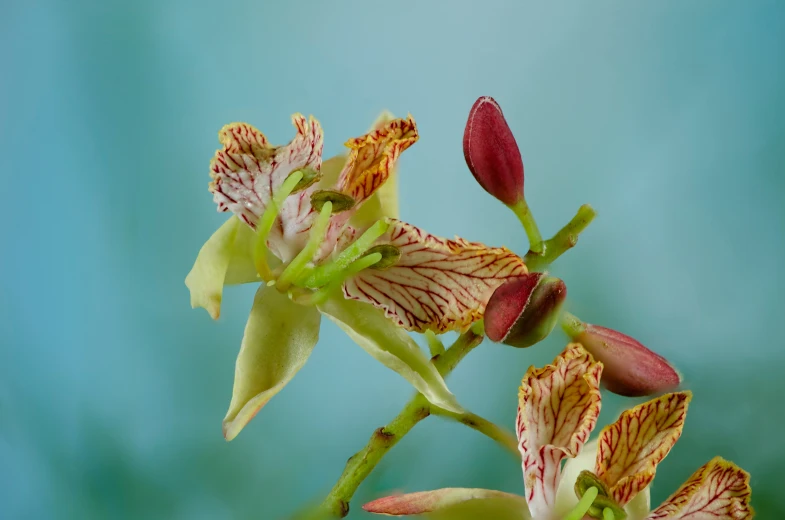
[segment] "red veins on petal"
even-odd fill
[[[750,505],[751,491],[749,483],[749,474],[734,464],[717,456],[698,470],[667,500],[647,517],[647,520],[659,520],[663,519],[676,520],[739,520],[753,518],[754,512]]]
[[[465,330],[475,321],[482,318],[487,303],[496,288],[507,280],[524,275],[527,271],[522,259],[505,248],[492,248],[458,238],[450,240],[431,235],[416,227],[394,219],[387,219],[389,226],[387,233],[376,244],[392,244],[402,253],[397,264],[385,269],[367,269],[346,281],[343,287],[345,297],[370,303],[384,310],[386,315],[405,329],[420,332],[430,329],[439,332],[450,330]]]
[[[344,144],[351,150],[349,156],[340,176],[336,189],[353,197],[358,206],[369,197],[385,182],[392,172],[399,155],[418,140],[419,136],[414,119],[410,116],[406,119],[395,119],[379,125],[376,129],[361,137],[351,139]]]
[[[560,464],[564,457],[577,457],[595,425],[601,408],[599,385],[603,365],[594,361],[591,355],[579,344],[570,344],[551,364],[539,369],[531,366],[523,378],[519,393],[519,406],[517,420],[517,432],[522,459],[526,497],[533,518],[550,518],[561,473]]]
[[[623,412],[616,422],[605,427],[599,437],[596,465],[596,475],[607,484],[614,499],[621,505],[625,505],[638,493],[651,483],[655,475],[657,464],[663,460],[681,435],[688,406],[691,396],[690,391],[667,394]]]
[[[302,114],[294,114],[291,119],[298,133],[288,145],[274,147],[259,130],[246,123],[234,123],[224,126],[219,133],[219,140],[223,148],[217,151],[211,162],[210,174],[213,179],[209,186],[219,211],[230,211],[253,228],[272,198],[273,194],[293,171],[304,168],[320,170],[323,145],[323,134],[319,122],[312,117],[307,120]],[[310,196],[313,187],[289,197],[280,210],[280,223],[272,231],[270,241],[274,251],[283,247],[282,242],[310,229],[313,218],[313,211],[310,205]]]

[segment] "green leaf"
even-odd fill
[[[273,288],[262,285],[257,292],[246,327],[240,351],[237,359],[232,399],[223,424],[224,437],[231,441],[271,398],[285,386],[308,360],[318,339],[320,319],[319,311],[312,307],[305,307],[292,302],[287,295],[280,293]]]
[[[219,319],[224,284],[239,284],[259,281],[251,253],[254,235],[252,229],[233,216],[220,227],[202,247],[192,268],[184,281],[190,291],[192,308],[201,307],[205,308],[213,319]]]
[[[346,332],[354,341],[376,359],[405,378],[434,405],[458,413],[463,412],[455,397],[448,389],[441,375],[410,336],[401,328],[384,316],[383,312],[369,304],[343,298],[340,294],[336,294],[319,306],[319,310]]]

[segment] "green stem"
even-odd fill
[[[498,443],[516,456],[520,456],[518,448],[517,438],[511,433],[492,422],[473,413],[468,412],[460,414],[432,406],[431,412],[436,415],[452,419],[465,425],[485,435]]]
[[[350,458],[342,474],[333,488],[318,508],[318,512],[311,517],[326,517],[343,518],[348,514],[350,501],[360,485],[392,447],[396,444],[419,422],[438,410],[419,392],[409,402],[398,415],[387,425],[376,430],[366,446]],[[432,361],[441,375],[446,377],[468,353],[482,342],[483,337],[469,331],[461,335],[445,352],[433,357]],[[480,427],[471,426],[484,434],[493,433],[494,441],[503,437],[500,433],[492,430],[484,419],[472,414],[468,414]],[[510,440],[505,440],[506,446]]]
[[[596,216],[595,210],[590,205],[586,204],[581,206],[576,214],[567,225],[560,230],[550,239],[545,241],[542,252],[538,253],[533,250],[528,253],[525,257],[526,264],[530,271],[543,271],[552,263],[565,252],[576,245],[580,233],[584,231]]]
[[[431,356],[436,356],[442,354],[445,350],[445,346],[439,338],[434,332],[430,330],[426,330],[424,334],[426,339]]]
[[[538,254],[542,253],[544,248],[542,238],[536,222],[524,198],[514,205],[509,206],[518,218],[522,225],[528,237],[530,245],[530,251]]]
[[[563,331],[569,338],[574,339],[579,335],[584,332],[585,326],[581,320],[575,316],[567,312],[565,312],[560,319],[560,324]]]

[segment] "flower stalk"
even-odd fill
[[[525,256],[525,263],[530,271],[543,271],[558,258],[564,253],[576,245],[580,234],[586,229],[596,216],[596,212],[589,204],[584,204],[579,209],[574,217],[560,230],[550,239],[546,240],[543,244],[542,252],[539,253],[532,250]]]
[[[395,418],[385,426],[374,431],[367,445],[350,458],[342,474],[332,489],[311,517],[320,518],[343,518],[348,514],[350,501],[361,484],[369,475],[387,453],[419,422],[432,414],[454,419],[484,434],[517,454],[517,442],[512,434],[506,432],[498,426],[475,414],[467,413],[459,414],[446,411],[430,404],[420,392],[412,398]],[[460,336],[454,343],[441,354],[434,357],[432,361],[441,375],[446,377],[461,361],[470,352],[482,342],[483,337],[469,331]]]

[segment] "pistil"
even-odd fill
[[[294,281],[301,276],[307,265],[313,258],[319,247],[324,240],[332,212],[332,203],[328,201],[324,203],[319,214],[312,224],[308,241],[304,248],[290,262],[278,278],[276,282],[276,289],[282,292],[287,291]]]
[[[579,501],[575,508],[566,515],[563,520],[580,520],[584,517],[591,507],[596,497],[598,496],[599,492],[598,488],[594,487],[590,487]]]

